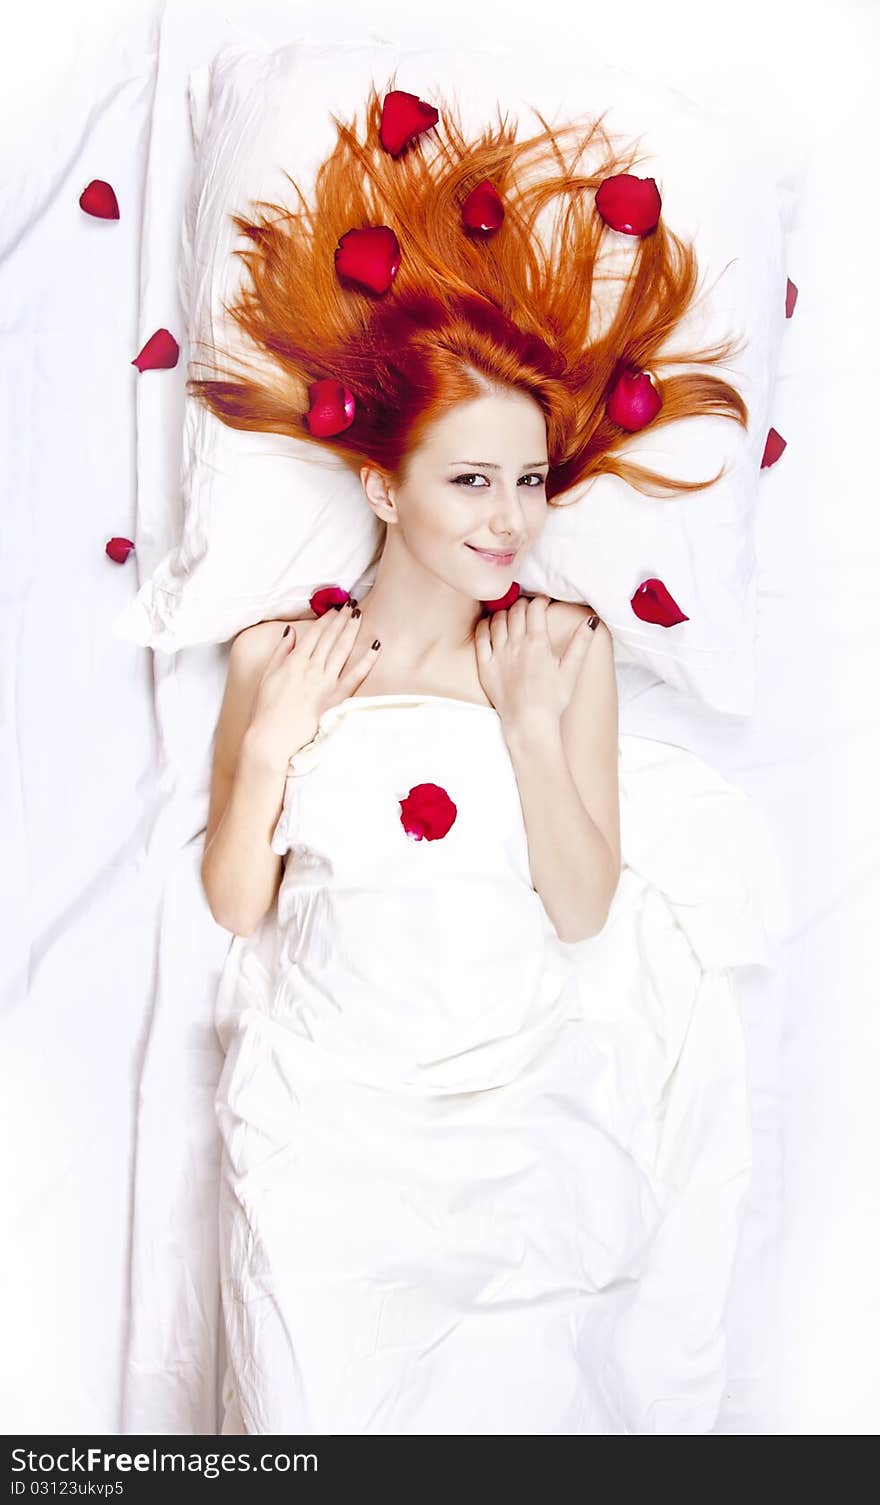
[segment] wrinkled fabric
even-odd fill
[[[315,738],[292,759],[272,849],[287,859],[277,904],[251,938],[235,938],[221,981],[215,1019],[226,1057],[215,1105],[223,1143],[220,1219],[221,1289],[229,1364],[223,1389],[224,1433],[427,1434],[708,1432],[718,1411],[724,1379],[723,1311],[751,1162],[746,1061],[729,968],[766,962],[773,904],[767,850],[747,797],[688,752],[641,738],[620,738],[623,874],[602,934],[575,945],[561,943],[531,882],[523,808],[495,709],[432,695],[353,696],[324,713]],[[413,841],[400,822],[400,800],[425,781],[437,783],[457,806],[454,825],[441,839]]]

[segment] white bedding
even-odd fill
[[[2,293],[6,348],[3,418],[8,488],[3,584],[6,839],[2,1057],[5,1353],[1,1410],[5,1431],[217,1433],[224,1357],[219,1335],[216,1208],[219,1150],[212,1104],[223,1058],[211,1014],[230,939],[209,916],[197,876],[207,804],[208,753],[224,672],[222,651],[191,649],[171,660],[121,643],[109,625],[174,538],[182,372],[137,374],[129,363],[154,328],[176,322],[175,256],[189,151],[185,80],[238,26],[205,5],[67,19],[30,6],[6,55]],[[870,666],[876,514],[865,506],[867,469],[850,409],[850,374],[872,355],[868,258],[877,208],[860,202],[878,14],[861,6],[738,6],[720,61],[708,50],[697,7],[678,3],[681,27],[641,2],[626,36],[629,61],[735,112],[748,100],[744,129],[788,134],[805,165],[789,271],[801,294],[782,349],[776,424],[790,447],[762,482],[758,712],[748,723],[707,713],[633,674],[621,679],[621,732],[687,748],[753,796],[780,850],[791,906],[776,976],[751,966],[737,969],[737,997],[749,1069],[753,1167],[727,1309],[728,1367],[715,1432],[861,1432],[877,1430],[871,1366],[880,1336],[876,1298],[858,1274],[875,1268],[878,1225],[872,1132],[878,1031],[868,938],[879,896],[873,859],[878,821],[869,783],[877,748],[876,674]],[[121,204],[119,224],[88,220],[76,200],[92,176],[112,180]],[[583,34],[613,58],[620,26],[602,7],[586,7]],[[138,423],[148,404],[162,416],[163,452],[137,448]],[[135,537],[138,554],[120,568],[102,554],[112,533]],[[283,40],[287,22],[248,10],[240,28]],[[382,6],[370,8],[373,36],[412,34]],[[138,485],[158,477],[161,513],[138,511]],[[443,14],[479,41],[474,15],[462,4]],[[836,215],[853,236],[843,279]],[[527,38],[528,6],[511,12],[511,32]]]
[[[626,733],[620,740],[622,877],[601,935],[579,944],[561,944],[531,883],[523,813],[499,721],[492,708],[432,695],[351,696],[323,714],[315,737],[293,757],[272,849],[288,858],[276,908],[250,938],[234,940],[218,992],[217,1020],[226,1058],[216,1103],[224,1146],[220,1199],[220,1271],[229,1364],[221,1430],[229,1434],[707,1434],[716,1422],[727,1374],[724,1311],[751,1163],[747,1068],[734,982],[739,967],[771,965],[784,914],[774,853],[753,804],[691,753]],[[396,797],[425,773],[453,799],[455,820],[441,839],[408,843]]]

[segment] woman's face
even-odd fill
[[[377,513],[400,530],[397,539],[423,566],[475,599],[494,599],[504,594],[515,577],[517,567],[543,527],[547,511],[546,482],[548,467],[545,418],[539,405],[529,396],[511,389],[460,404],[428,428],[422,441],[410,454],[406,481],[386,488],[377,472],[361,472],[367,495],[378,504],[387,495],[396,503],[395,520],[391,521],[387,508],[377,504]],[[497,562],[480,550],[502,555]]]

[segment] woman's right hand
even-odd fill
[[[258,748],[261,759],[282,771],[291,756],[315,737],[320,717],[326,709],[347,698],[365,679],[381,654],[369,645],[349,663],[358,635],[361,617],[353,615],[351,601],[342,607],[328,609],[303,635],[303,642],[297,643],[296,623],[289,624],[269,659],[258,684],[247,735],[250,744]]]

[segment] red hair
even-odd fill
[[[698,415],[725,416],[748,428],[747,405],[734,387],[709,371],[673,369],[725,361],[741,346],[672,353],[666,344],[695,301],[697,254],[664,224],[632,240],[632,265],[604,275],[597,266],[603,236],[618,250],[624,238],[607,229],[592,200],[603,178],[633,169],[643,158],[615,153],[599,118],[585,132],[576,122],[553,130],[535,110],[544,130],[521,141],[506,119],[469,142],[448,103],[438,125],[395,159],[379,143],[382,100],[373,85],[367,102],[365,137],[333,116],[339,139],[317,173],[314,210],[294,183],[302,211],[260,201],[260,219],[231,218],[251,244],[241,255],[251,279],[227,312],[258,354],[237,372],[213,363],[221,378],[189,379],[186,390],[232,428],[283,433],[337,453],[355,472],[369,462],[397,481],[426,427],[455,405],[498,387],[518,389],[539,403],[548,425],[547,501],[592,476],[608,472],[650,495],[705,489],[725,472],[703,481],[673,480],[629,462],[621,453],[632,436],[606,414],[606,401],[622,365],[652,372],[663,403],[650,428]],[[346,230],[381,223],[391,226],[401,246],[401,263],[390,291],[379,297],[340,284],[333,252]],[[313,438],[305,422],[309,385],[322,377],[341,381],[356,397],[355,419],[345,431],[329,438]],[[460,204],[475,186],[488,177],[504,202],[505,218],[496,232],[483,240],[462,230]],[[620,281],[622,290],[605,329],[595,332],[594,282]],[[556,213],[546,244],[534,227],[540,214],[561,194],[565,213]],[[572,170],[586,149],[599,144],[604,156],[583,176]],[[566,162],[561,145],[580,132],[573,163]]]

